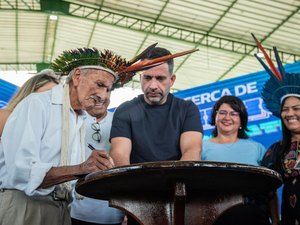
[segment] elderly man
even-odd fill
[[[71,181],[77,179],[81,175],[96,171],[113,167],[113,162],[106,151],[93,151],[85,161],[84,139],[85,131],[83,126],[85,114],[83,110],[88,110],[97,105],[102,105],[102,99],[108,98],[113,86],[123,77],[115,72],[124,66],[124,60],[108,51],[100,52],[96,49],[78,49],[64,52],[51,66],[53,70],[67,75],[66,85],[58,85],[46,92],[32,94],[19,103],[8,119],[1,138],[0,153],[0,217],[1,225],[44,224],[66,225],[71,223],[68,208],[68,193],[72,188]]]

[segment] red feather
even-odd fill
[[[282,81],[282,79],[281,75],[277,69],[276,68],[271,59],[261,44],[258,40],[254,35],[252,32],[251,34],[253,37],[257,45],[262,52],[264,56],[270,67],[270,68],[275,76],[276,76],[278,80]]]
[[[158,58],[148,60],[144,60],[128,67],[118,72],[119,74],[129,72],[139,71],[144,70],[153,66],[157,66],[158,65],[162,62],[167,61],[170,59],[182,56],[188,54],[190,54],[194,52],[200,50],[198,49],[192,49],[194,50],[190,50],[181,52],[174,54],[169,55],[160,57]]]

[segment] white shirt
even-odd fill
[[[60,84],[48,91],[31,94],[19,103],[10,116],[6,124],[1,138],[0,149],[0,187],[8,189],[17,189],[23,191],[29,196],[36,195],[47,195],[54,190],[54,186],[46,189],[38,188],[42,182],[47,172],[54,166],[59,166],[60,162],[62,127],[62,116],[63,88]],[[77,116],[73,110],[70,110],[70,121],[69,146],[68,157],[70,165],[80,164],[80,128],[84,123],[83,116]]]
[[[75,195],[72,202],[70,205],[71,213],[71,217],[76,219],[93,223],[110,224],[121,223],[124,216],[123,212],[119,210],[108,206],[108,201],[99,200],[85,197],[79,201]],[[92,136],[95,131],[91,128],[91,124],[96,123],[96,118],[92,117],[87,114],[87,117],[85,121],[86,127],[86,135],[85,139],[86,143],[86,149],[85,156],[87,157],[91,154],[92,150],[88,148],[88,144],[90,144],[98,150],[110,150],[110,144],[109,139],[112,121],[113,113],[108,111],[106,117],[99,122],[100,128],[101,139],[100,143],[92,139]]]

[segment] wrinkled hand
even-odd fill
[[[109,155],[107,151],[99,150],[93,150],[91,154],[86,161],[81,164],[81,169],[83,173],[89,173],[107,169],[114,167],[114,163],[112,159]]]

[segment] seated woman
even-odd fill
[[[260,165],[266,151],[263,145],[254,141],[249,139],[247,133],[248,114],[245,106],[241,100],[234,96],[224,96],[218,100],[214,106],[211,118],[211,125],[215,126],[213,133],[213,138],[204,141],[202,151],[202,160],[218,161],[225,162],[239,163],[255,165]],[[254,225],[269,225],[270,223],[267,204],[268,204],[268,200],[267,196],[255,196],[255,198],[248,199],[253,203],[235,207],[225,212],[215,224],[220,225]]]

